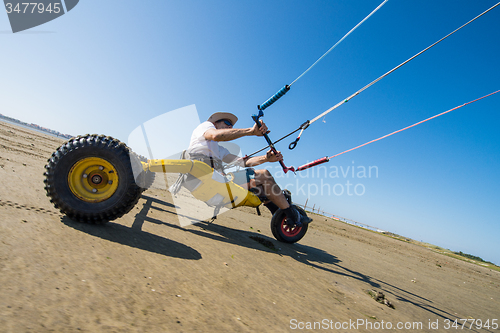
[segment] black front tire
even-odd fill
[[[286,243],[293,243],[297,242],[302,239],[305,235],[308,229],[308,224],[305,224],[301,227],[291,226],[287,225],[286,220],[286,215],[282,209],[278,209],[273,216],[271,220],[271,230],[274,236],[278,241]],[[307,216],[306,212],[301,208],[297,206],[293,205],[294,208],[297,209],[302,216]]]
[[[142,190],[135,180],[131,164],[131,151],[125,144],[114,138],[102,135],[86,135],[72,138],[56,150],[48,160],[44,177],[45,189],[50,200],[61,212],[76,221],[89,223],[100,224],[119,218],[131,210],[139,200]],[[87,174],[82,173],[82,180],[75,176],[75,168],[85,161],[102,161],[106,168],[98,169],[94,172],[97,182],[100,178],[106,181],[96,185],[87,180]],[[98,200],[92,199],[92,191],[86,191],[85,187],[89,188],[95,192],[109,190],[107,196]],[[105,172],[109,172],[109,181]],[[107,185],[108,183],[112,184],[115,179],[115,185]],[[93,189],[89,184],[99,188]],[[92,165],[86,169],[93,169]]]

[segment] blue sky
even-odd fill
[[[2,48],[0,59],[0,113],[70,134],[101,133],[114,136],[124,141],[137,126],[169,111],[194,104],[202,121],[215,111],[233,111],[240,119],[237,126],[250,127],[257,106],[297,77],[382,1],[160,1],[148,2],[83,0],[69,13],[51,22],[24,32],[11,34],[7,14],[0,14],[0,37]],[[294,201],[303,204],[306,200],[328,212],[456,251],[470,253],[500,264],[499,177],[500,163],[500,98],[498,94],[391,137],[338,157],[325,165],[328,174],[282,175],[276,165],[269,166],[280,184],[295,192]],[[324,156],[330,156],[492,92],[500,89],[500,6],[374,85],[307,129],[295,151],[288,150],[288,138],[278,145],[288,165],[297,166]],[[293,86],[287,95],[265,111],[264,120],[271,130],[271,138],[277,139],[319,114],[493,5],[496,1],[390,1]],[[264,138],[249,137],[237,141],[245,155],[264,146]],[[379,172],[359,178],[358,171],[370,168]]]

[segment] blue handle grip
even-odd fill
[[[290,86],[288,85],[286,85],[274,95],[265,102],[262,104],[258,106],[258,109],[262,111],[271,105],[284,95],[290,90]]]

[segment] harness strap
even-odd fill
[[[223,162],[220,159],[202,154],[192,153],[188,153],[188,158],[192,160],[197,160],[205,163],[209,165],[215,170],[216,170],[221,173],[224,174]]]

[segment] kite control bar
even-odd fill
[[[252,115],[252,119],[254,120],[258,127],[259,128],[262,126],[260,121],[260,117],[264,116],[262,110],[261,110],[258,115]],[[273,153],[277,154],[277,150],[276,150],[272,141],[266,133],[263,135],[266,140],[268,144],[268,145],[273,152]],[[279,162],[285,174],[289,171],[295,172],[295,170],[293,166],[292,167],[288,167],[287,168],[282,159]]]

